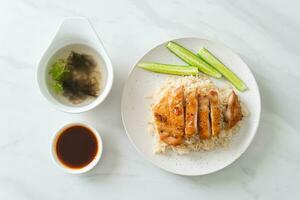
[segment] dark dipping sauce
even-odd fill
[[[68,128],[63,131],[59,136],[57,140],[56,147],[56,152],[59,159],[64,165],[70,168],[76,168],[76,169],[85,167],[87,165],[92,162],[96,155],[98,150],[98,144],[97,139],[93,132],[88,128],[80,125],[76,125]]]

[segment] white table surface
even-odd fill
[[[1,112],[0,151],[0,199],[61,199],[65,200],[100,199],[223,199],[300,199],[300,108],[299,104],[300,96],[300,17],[299,13],[300,1],[294,0],[256,0],[246,1],[238,0],[158,1],[125,0],[111,1],[23,0],[8,1],[2,0],[0,4],[0,85],[1,99],[0,108]],[[123,85],[134,62],[149,49],[159,43],[174,37],[196,36],[220,41],[239,53],[252,70],[260,87],[262,98],[262,111],[261,122],[257,135],[247,152],[236,162],[223,170],[213,174],[199,177],[186,177],[170,174],[147,162],[131,145],[125,133],[120,117],[120,102]],[[92,111],[78,115],[62,113],[49,106],[39,93],[35,80],[35,69],[42,52],[47,46],[62,19],[71,16],[84,16],[89,18],[102,40],[113,62],[115,73],[115,81],[112,91],[104,103]],[[66,174],[55,166],[50,158],[49,143],[54,131],[66,122],[79,120],[90,123],[101,132],[104,142],[104,157],[94,170],[87,174],[79,176]]]

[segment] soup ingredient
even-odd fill
[[[80,103],[89,97],[97,97],[99,90],[99,83],[100,75],[99,71],[97,71],[96,67],[97,65],[92,56],[85,54],[79,54],[72,51],[67,60],[68,65],[67,65],[70,72],[64,77],[63,81],[64,95],[68,97],[73,103]]]
[[[54,82],[53,82],[52,86],[55,92],[58,93],[62,92],[63,90],[62,82],[63,78],[69,71],[67,68],[67,63],[66,61],[62,59],[58,59],[58,60],[54,62],[49,72]]]
[[[70,102],[74,104],[78,104],[91,97],[97,97],[100,89],[99,78],[100,80],[100,72],[98,71],[97,64],[94,60],[92,56],[85,54],[80,54],[72,51],[69,56],[65,59],[60,59],[55,62],[51,67],[49,74],[51,75],[53,82],[52,86],[55,92],[60,93],[64,96],[67,97]]]
[[[233,72],[227,67],[216,57],[209,51],[206,48],[202,48],[198,53],[201,58],[217,70],[228,80],[240,91],[243,91],[247,89],[247,87],[245,83]]]
[[[237,124],[237,122],[241,120],[243,116],[240,103],[238,97],[233,90],[229,97],[227,106],[225,114],[226,128],[229,129],[233,127]]]
[[[167,47],[168,49],[181,59],[190,65],[197,67],[202,72],[213,77],[217,78],[221,78],[222,75],[215,69],[208,64],[192,52],[178,44],[174,42],[168,42]]]
[[[185,135],[186,137],[190,137],[196,134],[197,132],[198,126],[197,122],[198,114],[198,102],[197,98],[198,98],[197,90],[195,89],[190,89],[192,90],[188,91],[185,97],[186,106],[185,113]]]
[[[197,67],[190,66],[174,65],[166,64],[162,64],[150,62],[141,62],[143,63],[139,63],[138,66],[146,70],[154,72],[167,74],[180,75],[196,75],[199,73]]]
[[[77,125],[68,128],[61,133],[57,140],[56,146],[56,150],[57,156],[62,163],[66,166],[70,168],[82,168],[89,164],[95,157],[97,153],[98,149],[98,144],[97,139],[93,132],[89,129],[83,126]]]

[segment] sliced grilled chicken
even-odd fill
[[[188,92],[187,92],[185,100],[186,105],[185,110],[185,135],[186,137],[190,137],[197,133],[197,129],[198,125],[197,123],[198,113],[198,99],[197,90],[195,89]]]
[[[183,136],[184,134],[184,124],[185,126],[184,117],[184,88],[185,87],[181,86],[177,88],[173,89],[169,98],[170,120],[170,123],[174,130],[172,131],[172,135],[177,137],[178,136]]]
[[[168,102],[170,94],[171,92],[169,91],[171,90],[167,91],[157,104],[153,107],[153,111],[154,119],[156,127],[161,139],[165,137],[169,136],[169,132],[171,131],[169,123],[170,115],[169,111],[169,107]]]
[[[221,105],[219,98],[218,92],[212,90],[206,95],[199,95],[196,89],[186,92],[186,96],[184,96],[184,86],[181,86],[169,89],[160,100],[153,108],[153,111],[156,128],[161,141],[165,142],[166,144],[175,146],[182,144],[185,135],[187,138],[199,133],[200,139],[209,139],[213,136],[217,136],[221,130],[221,122],[222,118]],[[229,97],[226,109],[224,113],[225,127],[227,130],[233,127],[243,118],[240,102],[237,96],[233,90]]]
[[[211,136],[211,130],[209,116],[210,112],[209,105],[209,99],[207,95],[200,95],[199,98],[199,121],[198,119],[199,126],[199,130],[200,138],[203,139],[209,139]]]
[[[184,123],[183,92],[183,86],[182,88],[172,89],[168,90],[162,98],[153,108],[154,119],[157,130],[159,134],[160,139],[167,144],[172,145],[178,145],[182,143],[182,138],[184,134]]]
[[[212,90],[211,92],[210,90],[208,97],[209,95],[210,107],[210,114],[211,126],[211,130],[212,136],[215,136],[219,134],[221,129],[221,109],[219,100],[217,92]]]
[[[235,126],[242,118],[243,117],[240,103],[238,97],[235,93],[233,90],[229,97],[228,102],[228,104],[225,113],[226,129],[229,129]]]

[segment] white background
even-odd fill
[[[294,0],[289,1],[259,0],[244,1],[238,0],[159,1],[125,0],[114,1],[60,0],[55,1],[35,0],[0,0],[0,122],[1,126],[0,137],[0,199],[70,199],[74,200],[91,199],[220,199],[300,199],[300,122],[299,118],[300,74],[300,16],[299,12],[300,1]],[[120,102],[123,85],[134,62],[149,49],[159,43],[175,37],[197,36],[222,42],[240,55],[252,70],[260,87],[262,98],[262,115],[261,124],[253,143],[244,155],[232,165],[214,174],[198,177],[184,177],[168,173],[152,165],[139,155],[129,142],[122,125],[120,113]],[[63,18],[71,16],[83,16],[88,18],[96,29],[113,62],[115,73],[115,80],[112,91],[104,103],[92,111],[78,115],[62,113],[53,109],[40,95],[35,80],[35,71],[37,62],[56,31]],[[92,124],[100,131],[104,141],[104,157],[94,170],[87,174],[79,176],[65,174],[53,164],[50,155],[50,140],[55,130],[65,123],[78,120]]]

